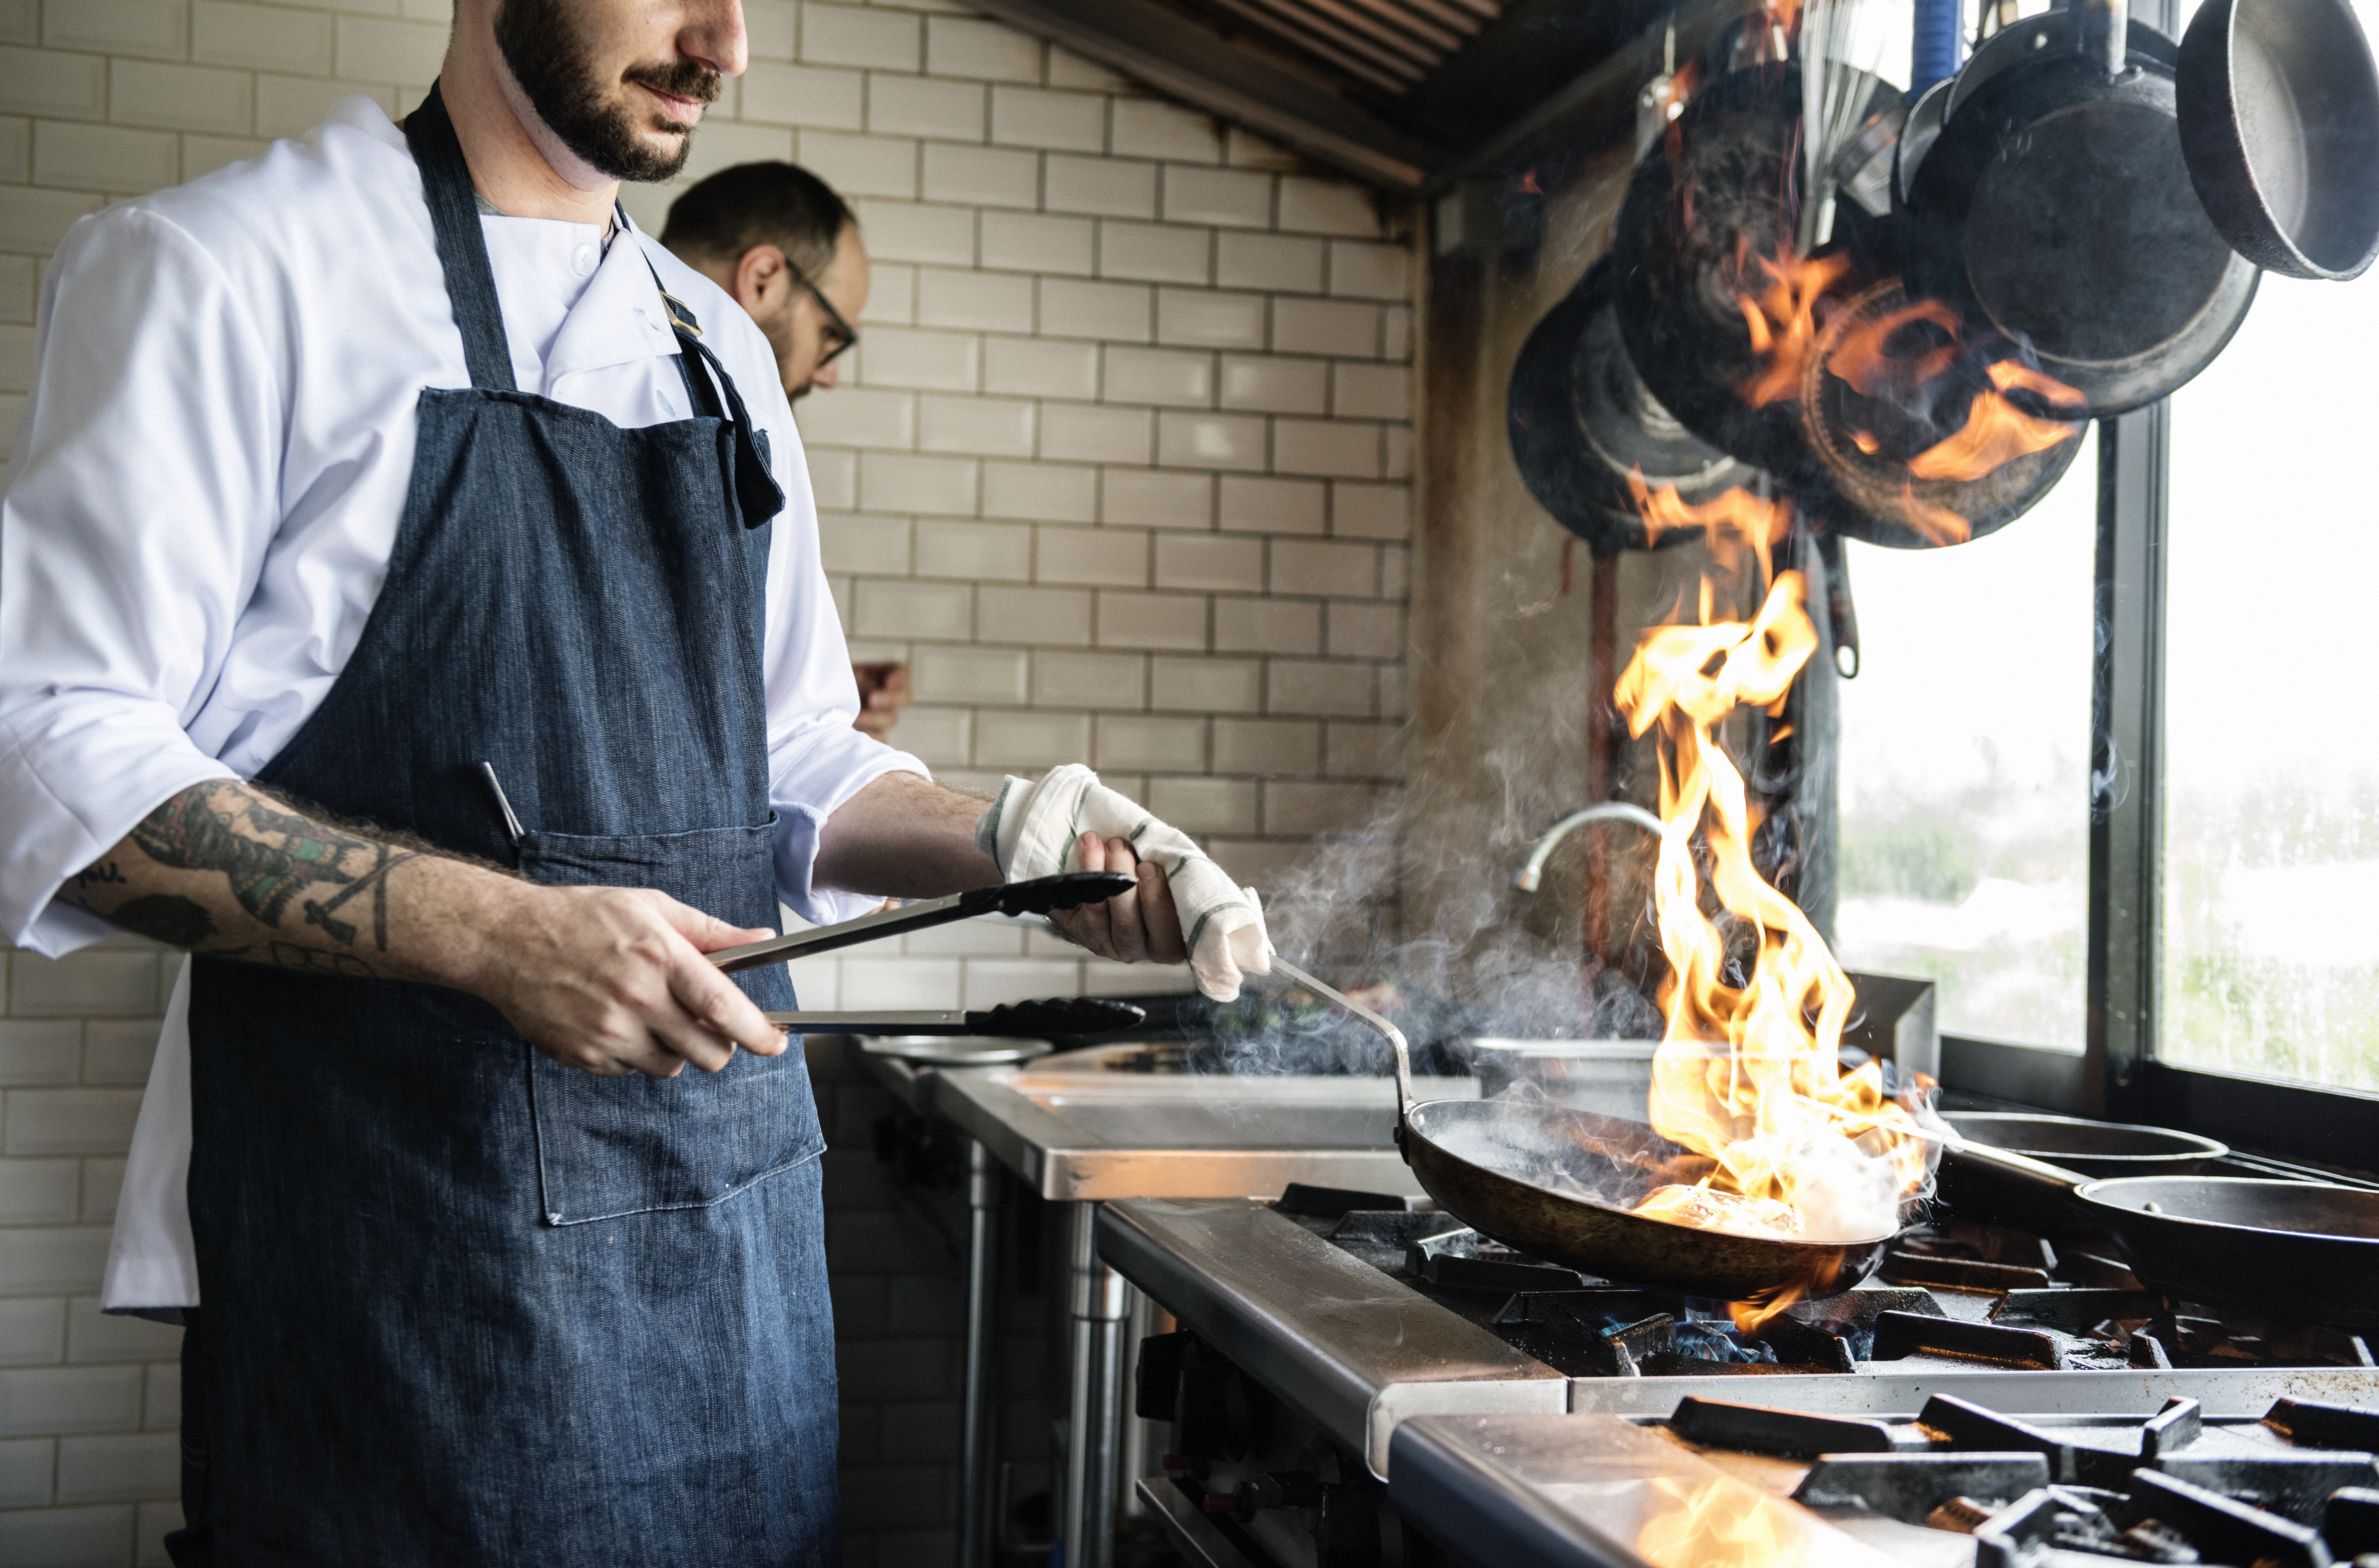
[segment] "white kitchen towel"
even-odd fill
[[[1190,961],[1201,992],[1220,1002],[1236,999],[1244,975],[1269,973],[1273,952],[1257,892],[1238,887],[1189,836],[1157,819],[1134,802],[1100,783],[1097,775],[1086,766],[1068,764],[1033,781],[1011,776],[976,826],[977,845],[992,856],[1009,883],[1074,870],[1072,844],[1085,831],[1130,842],[1141,858],[1164,868],[1190,951]]]

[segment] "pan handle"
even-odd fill
[[[2110,82],[2122,75],[2129,66],[2129,0],[2076,0],[2079,23],[2077,33],[2079,46],[2084,57],[2092,60]]]
[[[2091,1178],[2036,1158],[1968,1140],[1945,1152],[1937,1176],[1938,1197],[1961,1217],[2032,1228],[2051,1228],[2071,1218],[2074,1192]]]
[[[1408,1044],[1401,1031],[1383,1016],[1357,1002],[1275,955],[1272,960],[1272,969],[1343,1008],[1386,1039],[1394,1052],[1398,1104],[1398,1126],[1402,1128],[1414,1098]]]

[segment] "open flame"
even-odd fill
[[[1758,368],[1735,389],[1744,402],[1756,408],[1799,397],[1805,368],[1817,347],[1818,302],[1850,272],[1853,261],[1845,252],[1820,258],[1799,259],[1788,249],[1777,257],[1753,259],[1768,283],[1756,294],[1737,293],[1736,301],[1745,320]],[[1738,267],[1738,275],[1748,278],[1748,270]]]
[[[1704,575],[1699,621],[1648,629],[1613,692],[1635,737],[1659,729],[1662,835],[1654,883],[1660,943],[1671,971],[1660,994],[1667,1025],[1654,1061],[1648,1120],[1658,1132],[1713,1162],[1699,1183],[1658,1188],[1635,1211],[1677,1224],[1764,1237],[1824,1241],[1868,1241],[1896,1231],[1901,1200],[1921,1189],[1930,1175],[1930,1145],[1915,1115],[1924,1085],[1904,1100],[1886,1093],[1878,1063],[1841,1072],[1839,1038],[1854,1003],[1854,987],[1801,909],[1757,873],[1750,852],[1757,817],[1744,778],[1716,731],[1739,707],[1757,707],[1779,718],[1794,679],[1818,645],[1801,572],[1769,573],[1760,549],[1762,602],[1751,621],[1713,620],[1714,583]],[[1670,491],[1653,496],[1646,514],[1702,514],[1707,525],[1761,516],[1770,544],[1789,526],[1789,508],[1736,491],[1703,508],[1687,508]],[[1704,909],[1696,837],[1706,844],[1709,887],[1737,942]],[[1789,1296],[1737,1309],[1746,1328],[1789,1304]],[[1745,975],[1740,947],[1745,935],[1757,945]]]
[[[2074,436],[2072,425],[2037,417],[2023,412],[2004,395],[2008,390],[2021,388],[2052,404],[2077,409],[2086,401],[2080,392],[2013,360],[1991,363],[1987,371],[1994,388],[1975,395],[1966,424],[1953,436],[1909,460],[1908,470],[1916,478],[1966,480],[1978,479],[2016,458],[2052,447]]]
[[[1680,1478],[1653,1477],[1648,1484],[1648,1515],[1638,1528],[1635,1551],[1653,1568],[1791,1568],[1806,1561],[1810,1541],[1787,1503],[1725,1476],[1693,1484]]]

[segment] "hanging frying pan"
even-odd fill
[[[2051,1230],[2085,1229],[2107,1232],[2144,1285],[2181,1299],[2275,1311],[2298,1320],[2348,1326],[2379,1326],[2379,1302],[2370,1285],[2379,1275],[2379,1191],[2285,1180],[2183,1176],[2090,1180],[2071,1170],[2000,1149],[1969,1143],[1944,1155],[1939,1173],[1939,1196],[1959,1217]]]
[[[1721,451],[1792,482],[1817,479],[1793,402],[1798,386],[1756,390],[1769,362],[1756,346],[1742,298],[1761,296],[1776,283],[1767,268],[1794,255],[1798,219],[1797,164],[1801,106],[1799,66],[1757,66],[1722,76],[1692,100],[1635,170],[1615,229],[1612,257],[1618,277],[1618,320],[1628,354],[1652,395],[1694,434]]]
[[[2014,344],[1987,330],[1978,334],[1957,309],[1939,300],[1911,300],[1896,277],[1865,290],[1825,321],[1805,367],[1798,406],[1807,447],[1846,505],[1825,512],[1840,533],[1881,545],[1919,549],[1956,544],[1992,532],[2029,510],[2061,478],[2080,452],[2087,425],[2071,394],[2026,366]]]
[[[2123,0],[2079,0],[2079,9],[2056,11],[2000,30],[1960,72],[1944,123],[1910,184],[1907,239],[1911,294],[1941,299],[2033,352],[2048,376],[2081,393],[2089,416],[2119,414],[2166,396],[2203,368],[2228,343],[2252,303],[2257,270],[2226,242],[2197,199],[2177,127],[2176,47],[2151,29],[2130,27]]]
[[[1672,485],[1687,504],[1699,504],[1754,478],[1752,470],[1695,437],[1648,391],[1625,351],[1617,319],[1612,265],[1608,255],[1590,265],[1572,290],[1532,330],[1514,367],[1507,406],[1507,426],[1515,460],[1532,495],[1561,524],[1601,556],[1649,547],[1641,515],[1632,498],[1631,475],[1654,489]],[[1686,537],[1680,529],[1660,537],[1663,545]]]
[[[2347,0],[2206,0],[2193,18],[2180,47],[2176,86],[2183,153],[2197,192],[2215,226],[2240,255],[2260,267],[2298,278],[2344,280],[2361,274],[2379,252],[2379,79],[2367,40]]]
[[[1697,1179],[1712,1164],[1636,1124],[1545,1103],[1469,1100],[1414,1101],[1407,1043],[1393,1023],[1275,957],[1274,970],[1347,1010],[1386,1038],[1395,1055],[1399,1114],[1395,1140],[1407,1165],[1438,1205],[1484,1235],[1545,1260],[1604,1278],[1726,1300],[1752,1300],[1790,1289],[1817,1298],[1850,1289],[1878,1268],[1891,1236],[1844,1243],[1805,1242],[1740,1236],[1677,1224],[1625,1212],[1658,1185]]]

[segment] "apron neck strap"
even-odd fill
[[[405,135],[420,171],[451,307],[461,332],[473,387],[484,390],[518,390],[467,165],[436,84],[405,124]]]

